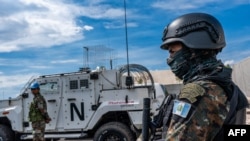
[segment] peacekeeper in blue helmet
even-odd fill
[[[223,141],[223,125],[228,124],[245,124],[246,116],[246,108],[248,104],[246,97],[231,79],[232,69],[224,66],[224,64],[216,57],[226,45],[223,28],[218,20],[211,15],[204,13],[189,13],[176,18],[165,27],[163,34],[161,48],[168,51],[169,56],[167,59],[167,63],[170,67],[172,71],[179,79],[183,80],[184,85],[176,99],[173,101],[172,108],[172,112],[169,114],[164,114],[167,120],[163,120],[163,125],[162,140],[173,141]]]
[[[47,122],[48,124],[51,120],[47,112],[47,106],[46,101],[42,95],[40,93],[40,87],[38,83],[36,82],[35,82],[30,85],[30,87],[31,91],[34,96],[33,101],[30,106],[29,117],[30,122],[32,123],[33,133],[33,141],[45,141],[44,136],[45,129],[46,125]]]

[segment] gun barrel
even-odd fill
[[[142,130],[142,141],[149,141],[149,128],[150,124],[149,126],[150,122],[150,98],[144,98],[143,101],[143,110],[142,125],[143,123]]]

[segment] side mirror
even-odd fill
[[[24,98],[28,98],[28,93],[23,93],[22,96]]]

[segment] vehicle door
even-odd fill
[[[64,92],[63,107],[64,129],[82,129],[86,127],[89,121],[93,115],[94,111],[93,107],[94,107],[95,103],[94,88],[94,81],[89,82],[91,81],[90,80],[89,74],[77,74],[79,75],[70,76],[66,76],[65,75],[66,79],[64,79],[64,88],[63,90]]]
[[[49,124],[46,124],[46,130],[55,130],[57,125],[57,122],[61,105],[61,101],[62,99],[61,95],[60,78],[58,77],[52,77],[48,78],[44,77],[46,78],[39,78],[30,82],[24,92],[23,100],[24,116],[24,122],[27,123],[29,122],[28,116],[29,112],[30,105],[33,100],[33,95],[28,87],[32,82],[37,81],[40,85],[40,91],[41,95],[45,98],[47,105],[47,111],[52,120]],[[25,131],[29,132],[32,131],[31,123],[30,122],[28,127],[27,124],[25,127]]]
[[[58,121],[60,116],[62,97],[61,88],[61,84],[60,77],[56,76],[55,77],[51,77],[39,79],[38,81],[40,84],[40,91],[41,95],[43,95],[46,101],[47,105],[47,111],[51,119],[52,119],[50,123],[48,124],[46,124],[46,129],[51,130],[56,130],[58,127]]]

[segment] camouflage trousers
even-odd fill
[[[33,133],[33,141],[45,141],[44,136],[45,128],[46,124],[45,121],[38,121],[36,122],[32,122],[32,126],[33,130],[32,135]]]

